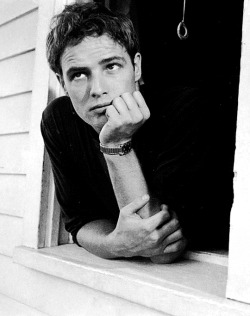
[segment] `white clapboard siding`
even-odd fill
[[[38,7],[37,1],[35,0],[1,0],[0,3],[0,25],[16,18],[25,13]]]
[[[13,315],[17,315],[22,316],[26,315],[31,316],[48,316],[47,314],[41,313],[35,309],[31,308],[24,304],[20,303],[15,300],[8,297],[2,294],[0,294],[0,304],[1,314],[2,316]]]
[[[0,135],[0,174],[26,174],[26,163],[27,159],[28,149],[29,133],[24,133],[22,134],[16,134]]]
[[[13,251],[15,247],[22,244],[22,240],[23,222],[21,218],[5,215],[0,214],[0,253],[7,256],[11,256],[13,255]]]
[[[0,97],[6,96],[14,94],[20,93],[31,90],[33,85],[33,75],[34,55],[34,51],[28,53],[17,56],[13,58],[4,60],[0,62]]]
[[[38,14],[37,10],[36,10],[20,18],[15,20],[0,27],[0,47],[2,48],[0,51],[0,60],[19,53],[35,48],[36,38],[36,23]],[[8,43],[8,45],[5,44]]]
[[[30,118],[31,98],[31,92],[13,96],[0,99],[0,134],[21,133],[29,131]]]
[[[17,176],[6,174],[0,174],[0,214],[5,214],[13,216],[22,217],[26,208],[27,201],[27,194],[32,194],[32,192],[27,193],[26,184],[26,176],[22,175]],[[12,229],[13,235],[15,233]],[[0,242],[1,244],[1,239]]]

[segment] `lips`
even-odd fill
[[[108,106],[112,105],[112,101],[110,102],[99,104],[96,105],[91,108],[91,111],[104,108]]]

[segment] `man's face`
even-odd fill
[[[107,106],[111,103],[114,98],[125,92],[133,92],[136,88],[136,82],[140,79],[141,73],[141,55],[137,53],[134,60],[135,65],[132,64],[130,57],[125,49],[106,35],[98,37],[87,37],[82,42],[75,46],[66,48],[61,58],[62,73],[63,75],[62,82],[64,87],[72,101],[74,108],[77,113],[85,122],[89,124],[99,133],[102,128],[107,121],[105,114]]]

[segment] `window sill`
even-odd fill
[[[86,286],[95,290],[103,292],[152,309],[172,315],[201,315],[206,316],[219,315],[234,316],[238,315],[245,316],[250,315],[250,306],[245,304],[233,301],[225,298],[227,275],[227,267],[220,264],[190,260],[185,259],[180,262],[168,265],[156,265],[147,260],[142,259],[130,260],[107,260],[99,258],[91,254],[75,245],[72,244],[40,249],[37,250],[22,246],[15,249],[14,254],[14,262],[29,268],[60,278]]]

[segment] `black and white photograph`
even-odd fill
[[[217,1],[183,0],[0,0],[0,316],[250,316],[250,19],[250,0]]]

